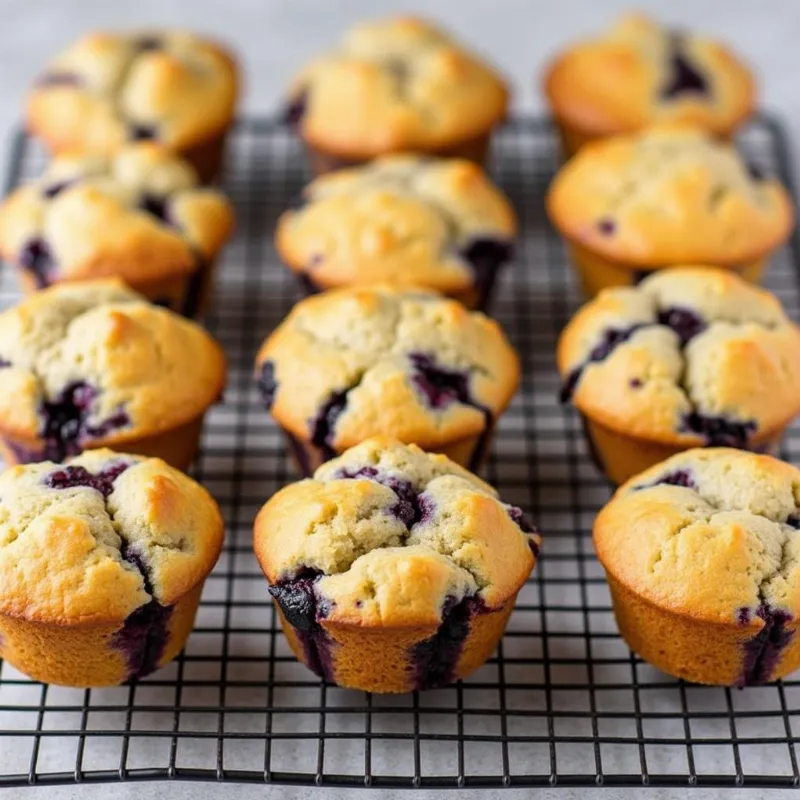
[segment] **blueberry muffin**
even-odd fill
[[[196,454],[205,411],[221,397],[226,371],[224,356],[216,342],[199,326],[165,309],[150,304],[118,280],[110,280],[58,285],[35,294],[0,315],[0,452],[7,464],[62,460],[85,450],[108,447],[160,458],[183,470]]]
[[[41,138],[50,152],[108,156],[129,141],[154,140],[189,160],[204,183],[214,179],[221,168],[226,133],[233,121],[238,91],[237,68],[231,55],[215,43],[183,31],[151,30],[122,33],[96,32],[83,37],[49,63],[32,88],[27,102],[27,123],[31,132]]]
[[[380,437],[368,440],[318,469],[313,477],[288,486],[273,496],[256,517],[254,532],[254,550],[270,586],[288,642],[298,659],[322,678],[344,687],[380,693],[398,693],[446,685],[477,670],[497,647],[515,601],[538,556],[540,538],[518,508],[501,503],[494,489],[442,455],[428,455],[417,447]]]
[[[0,208],[0,256],[16,265],[24,289],[30,292],[61,281],[73,281],[112,276],[118,277],[153,301],[190,315],[196,312],[200,300],[208,297],[214,261],[233,230],[233,210],[224,196],[213,190],[198,187],[194,168],[155,143],[126,144],[114,156],[60,156],[53,160],[41,178],[16,190]]]
[[[284,213],[277,226],[276,247],[283,260],[300,278],[306,293],[342,286],[388,283],[433,289],[459,300],[469,307],[486,307],[499,268],[511,258],[517,222],[511,205],[476,164],[463,160],[442,160],[399,155],[383,157],[367,165],[326,175],[308,185],[294,207]]]
[[[724,446],[763,452],[775,450],[785,428],[800,411],[800,328],[789,320],[776,297],[727,272],[699,267],[666,269],[636,286],[604,290],[575,315],[562,334],[558,347],[558,366],[564,383],[563,400],[571,399],[582,415],[600,467],[616,484],[680,451],[700,446]]]
[[[394,152],[411,152],[467,158],[482,163],[486,157],[492,129],[506,117],[509,93],[503,79],[488,66],[430,23],[410,16],[361,24],[349,30],[336,50],[314,60],[297,76],[291,89],[287,117],[308,148],[312,169],[318,174]]]
[[[474,471],[481,465],[495,424],[517,389],[520,371],[518,358],[497,323],[478,312],[469,312],[459,303],[426,292],[403,292],[388,286],[336,290],[303,300],[263,344],[256,360],[256,380],[264,403],[286,436],[303,474],[310,475],[322,462],[375,435],[385,434],[431,451],[440,452]]]
[[[636,132],[656,122],[669,121],[690,123],[726,139],[752,114],[756,103],[756,86],[751,72],[740,58],[719,42],[678,29],[668,29],[643,14],[628,14],[600,36],[576,44],[556,57],[546,72],[544,91],[561,134],[565,153],[572,154],[588,141],[618,134]]]
[[[49,462],[11,467],[0,475],[0,658],[38,681],[76,687],[110,686],[141,678],[173,660],[180,653],[192,628],[204,581],[220,555],[224,526],[217,505],[203,487],[159,459],[144,458],[102,449],[86,453],[63,464]]]
[[[711,139],[706,133],[682,127],[662,126],[637,135],[616,137],[588,145],[562,168],[548,191],[547,206],[551,222],[566,240],[585,291],[591,297],[604,287],[636,284],[647,272],[682,263],[701,263],[735,272],[757,283],[773,251],[787,241],[794,223],[793,203],[786,190],[776,181],[764,177],[757,169],[749,167],[732,147]]]
[[[693,450],[681,453],[629,480],[598,515],[594,525],[594,544],[608,579],[620,632],[633,650],[662,671],[693,682],[731,686],[758,685],[785,676],[800,666],[800,638],[796,637],[800,597],[800,470],[772,457],[723,448]]]

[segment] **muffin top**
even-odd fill
[[[540,538],[518,508],[501,503],[494,489],[444,456],[425,453],[417,447],[376,436],[320,467],[313,477],[288,486],[273,496],[260,512],[255,522],[254,544],[257,557],[270,583],[279,586],[298,579],[314,579],[318,610],[328,621],[345,624],[393,627],[412,627],[439,624],[446,603],[477,595],[488,608],[497,608],[514,596],[529,575],[538,552]]]
[[[32,273],[41,287],[57,280],[77,280],[114,275],[133,283],[193,272],[202,261],[213,259],[233,230],[233,210],[224,196],[215,190],[200,188],[193,168],[154,142],[125,145],[112,157],[84,155],[55,157],[41,178],[16,190],[0,209],[0,255]]]
[[[763,256],[786,240],[795,220],[788,192],[776,181],[764,178],[756,169],[751,170],[731,146],[716,141],[700,131],[678,126],[660,126],[636,135],[615,137],[587,145],[560,170],[549,190],[547,200],[548,213],[554,225],[567,238],[607,258],[648,269],[682,263],[704,263],[734,267]]]
[[[635,287],[606,289],[577,312],[562,334],[558,347],[558,366],[564,382],[564,400],[571,396],[580,411],[612,429],[652,440],[684,446],[707,445],[743,447],[783,428],[800,410],[800,328],[790,321],[775,296],[725,271],[699,267],[681,267],[656,273]]]
[[[62,625],[117,623],[154,600],[163,606],[170,606],[206,578],[216,561],[223,542],[223,523],[217,505],[207,491],[187,476],[158,459],[122,454],[103,449],[85,453],[65,464],[49,462],[11,467],[0,476],[0,613],[30,621]]]
[[[142,436],[167,430],[196,418],[220,397],[225,380],[224,354],[214,340],[199,326],[167,310],[150,304],[118,280],[108,280],[58,285],[35,294],[0,315],[0,432],[44,449],[44,457],[58,461],[88,446],[117,445]]]
[[[311,62],[295,80],[290,92],[289,118],[297,124],[300,135],[313,146],[344,158],[366,158],[389,152],[436,149],[481,137],[507,113],[508,93],[504,82],[489,66],[464,50],[448,36],[426,21],[409,16],[376,22],[363,23],[349,30],[336,50]]]
[[[644,14],[630,14],[623,17],[612,27],[596,38],[578,43],[557,57],[547,71],[544,88],[556,116],[571,127],[588,135],[603,136],[638,130],[656,121],[688,122],[718,134],[729,133],[752,113],[756,100],[756,87],[750,71],[741,60],[719,42],[683,31],[663,27]]]
[[[621,487],[597,518],[594,527],[595,546],[604,568],[632,591],[663,608],[704,621],[762,627],[779,614],[797,616],[800,604],[800,469],[771,457],[723,448],[685,451],[640,474]]]
[[[515,215],[508,201],[478,166],[465,160],[421,158],[412,156],[387,156],[362,167],[338,171],[314,180],[305,189],[297,206],[284,213],[277,226],[276,243],[280,255],[293,270],[307,273],[316,285],[324,287],[385,282],[422,286],[452,294],[470,287],[482,271],[490,269],[511,258],[511,242],[516,232]]]
[[[499,415],[508,404],[519,382],[519,360],[496,322],[480,313],[467,311],[461,304],[430,293],[400,291],[390,287],[366,287],[331,291],[299,302],[263,345],[257,357],[257,377],[263,399],[281,426],[297,437],[321,447],[340,452],[380,432],[428,448],[481,433],[490,419]]]
[[[125,33],[96,32],[83,37],[51,62],[34,86],[28,100],[27,119],[31,131],[44,139],[52,150],[110,154],[127,141],[156,140],[173,149],[184,149],[214,138],[230,124],[233,117],[238,90],[236,69],[232,56],[217,44],[184,31],[141,30]]]

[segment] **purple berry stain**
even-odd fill
[[[453,597],[446,598],[442,611],[442,621],[437,631],[432,637],[413,646],[410,653],[413,670],[414,690],[421,690],[446,686],[453,682],[457,676],[457,668],[465,642],[469,634],[472,620],[476,615],[487,612],[486,606],[480,598],[473,596],[468,596],[459,601]]]
[[[693,489],[697,488],[694,477],[690,471],[679,469],[660,476],[652,482],[634,487],[636,491],[655,487],[661,485],[669,485]]]
[[[709,94],[708,81],[693,64],[686,54],[683,38],[680,34],[673,34],[670,39],[668,62],[668,78],[661,90],[660,95],[662,100],[672,100],[682,95],[689,94],[701,95],[705,96]]]
[[[310,569],[304,569],[295,576],[269,585],[268,591],[280,608],[287,623],[292,626],[304,650],[306,665],[319,676],[331,682],[335,681],[334,669],[331,653],[331,640],[320,623],[330,612],[330,604],[317,593],[316,585],[321,576],[320,572]]]
[[[337,455],[332,445],[336,423],[339,417],[345,409],[347,402],[347,396],[350,389],[333,392],[315,417],[311,422],[311,443],[318,448],[322,455],[324,460],[329,460]]]
[[[154,592],[148,569],[143,557],[130,546],[125,545],[121,550],[122,559],[133,566],[142,578],[145,590],[152,598],[149,602],[137,609],[128,616],[122,628],[113,635],[111,645],[122,653],[127,663],[127,680],[137,680],[142,678],[156,670],[164,653],[169,636],[169,623],[173,610],[172,606],[163,606],[154,598]]]
[[[616,223],[613,219],[607,218],[598,219],[597,225],[598,231],[605,236],[610,236],[614,234],[616,230]]]
[[[257,388],[266,409],[270,410],[273,405],[278,388],[277,381],[275,377],[275,366],[273,361],[269,360],[262,364],[259,370],[256,382]]]
[[[624,329],[609,328],[604,331],[600,340],[592,349],[585,361],[568,374],[561,389],[560,399],[563,404],[570,400],[585,369],[589,364],[603,361],[621,344],[629,340],[634,333],[646,325],[637,324]]]
[[[675,332],[680,339],[682,347],[686,345],[690,340],[704,331],[707,327],[705,322],[700,316],[690,309],[678,307],[670,307],[659,312],[658,317],[659,324],[667,326]]]
[[[67,386],[55,400],[43,402],[41,413],[44,421],[41,436],[44,440],[44,459],[61,462],[68,455],[76,455],[81,452],[86,441],[103,437],[112,431],[130,424],[129,416],[121,409],[98,425],[91,425],[86,421],[98,392],[94,388],[84,383],[74,383]]]
[[[788,612],[773,608],[763,599],[754,614],[766,623],[757,634],[744,645],[743,671],[737,685],[742,686],[760,685],[769,681],[780,660],[783,651],[793,638],[795,632],[786,627],[793,619]],[[749,609],[740,609],[737,615],[737,621],[741,624],[748,624],[753,617]]]
[[[44,288],[49,285],[51,276],[55,269],[55,260],[46,240],[38,236],[28,241],[23,247],[19,256],[19,265],[33,275],[39,288]]]
[[[51,488],[59,490],[80,487],[85,487],[93,489],[107,498],[112,492],[115,480],[132,465],[128,462],[121,461],[114,463],[94,475],[81,466],[68,465],[49,474],[45,479],[45,485]]]
[[[708,416],[694,410],[684,417],[681,430],[685,432],[694,433],[704,437],[706,446],[725,447],[731,447],[741,449],[748,449],[749,438],[757,429],[756,421],[737,422],[721,416]]]

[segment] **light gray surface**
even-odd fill
[[[4,29],[0,38],[0,135],[15,126],[26,87],[49,55],[85,30],[94,27],[139,24],[183,25],[212,32],[231,43],[239,53],[247,76],[244,110],[261,113],[275,109],[290,74],[311,54],[328,44],[345,25],[360,17],[395,9],[422,8],[432,17],[439,18],[494,59],[515,83],[517,108],[528,110],[542,109],[535,79],[546,57],[564,41],[594,29],[630,3],[623,0],[563,0],[537,3],[527,0],[430,0],[426,3],[409,4],[387,0],[259,0],[197,0],[193,1],[145,0],[122,2],[39,0],[27,2],[0,1]],[[778,111],[789,123],[794,138],[800,140],[800,104],[796,87],[800,57],[796,48],[800,37],[800,4],[795,0],[661,0],[638,5],[651,8],[671,22],[710,30],[733,43],[756,67],[761,78],[765,108]],[[131,784],[120,786],[46,788],[33,790],[8,790],[2,797],[46,797],[50,800],[140,799],[170,795],[173,800],[264,797],[336,799],[354,796],[352,791],[182,784]],[[642,796],[662,800],[686,796],[686,791],[607,790],[603,796],[629,798]],[[599,794],[590,790],[537,790],[536,798],[563,800]],[[424,792],[413,796],[445,798],[457,796],[454,792]],[[355,796],[369,799],[398,793],[364,791]],[[719,791],[695,791],[691,797],[719,797]],[[503,792],[502,797],[519,798],[531,796],[532,792]],[[742,799],[764,796],[759,791],[736,793]],[[500,792],[479,792],[481,798],[495,798]],[[787,793],[773,792],[768,797],[780,797]]]

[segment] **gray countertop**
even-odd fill
[[[342,28],[359,18],[415,8],[446,23],[470,43],[491,56],[515,83],[517,109],[535,111],[543,109],[536,82],[545,59],[564,42],[598,28],[614,15],[632,4],[623,0],[560,0],[546,3],[521,0],[434,0],[414,4],[385,0],[192,0],[140,0],[122,3],[99,0],[38,0],[24,3],[1,0],[3,32],[0,42],[0,133],[8,133],[19,121],[19,110],[28,84],[49,55],[89,28],[148,24],[185,26],[208,31],[229,42],[239,53],[247,76],[243,111],[259,113],[274,111],[290,76],[309,56],[329,44]],[[795,0],[651,0],[638,3],[671,22],[709,31],[731,42],[755,66],[761,80],[764,107],[779,113],[789,126],[794,140],[800,142],[800,104],[796,80],[800,67],[800,4]],[[270,797],[339,799],[354,796],[351,790],[279,788],[206,784],[138,784],[8,790],[5,796],[74,800],[145,798],[170,796],[173,800]],[[605,797],[668,799],[686,796],[686,790],[606,790]],[[537,790],[536,797],[564,800],[598,794],[592,790]],[[719,790],[693,791],[693,798],[719,797]],[[503,791],[502,797],[529,797],[533,791]],[[364,790],[358,797],[385,797],[390,793]],[[763,792],[752,790],[736,794],[743,799],[763,796]],[[425,797],[452,797],[454,792],[422,792]],[[501,793],[489,790],[477,794],[488,799]]]

